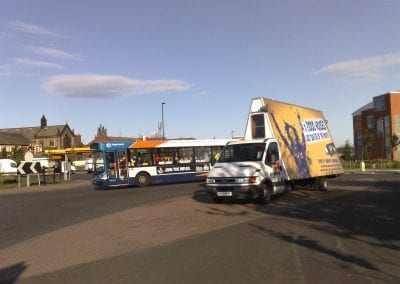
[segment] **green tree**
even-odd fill
[[[23,160],[24,156],[21,148],[14,147],[13,150],[12,155],[12,159],[16,161],[17,163]]]
[[[7,154],[6,147],[3,147],[0,154],[0,158],[7,158]]]
[[[346,140],[345,144],[342,151],[342,156],[344,160],[349,161],[351,158],[352,147],[351,146],[349,140]]]
[[[391,142],[391,146],[393,151],[397,151],[399,144],[400,146],[400,141],[398,136],[395,134],[393,134]]]
[[[101,123],[97,129],[97,136],[106,135],[107,135],[107,128],[105,128]]]
[[[369,153],[368,148],[372,146],[375,142],[375,138],[373,134],[371,133],[366,132],[363,136],[363,159],[368,160],[369,156]]]

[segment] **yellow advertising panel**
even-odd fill
[[[263,98],[273,132],[279,143],[283,161],[290,179],[302,179],[312,177],[335,175],[343,173],[343,169],[325,119],[322,112],[317,110],[284,103]]]

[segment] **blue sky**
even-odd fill
[[[251,1],[247,0],[215,1],[156,0],[142,1],[100,0],[94,1],[0,0],[0,128],[38,126],[43,113],[47,117],[49,125],[68,123],[82,138],[85,143],[93,139],[100,124],[106,127],[109,135],[134,137],[155,133],[161,118],[161,103],[164,102],[165,131],[166,137],[229,138],[233,130],[234,135],[243,135],[252,97],[265,97],[323,110],[337,147],[353,139],[351,113],[370,101],[375,96],[400,89],[400,17],[400,1],[343,0],[327,1],[315,0]]]

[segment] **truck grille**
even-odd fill
[[[215,181],[216,185],[218,183],[224,184],[229,183],[235,183],[235,178],[219,178],[215,179]]]

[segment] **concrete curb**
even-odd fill
[[[379,170],[373,169],[375,170],[368,170],[364,171],[356,170],[345,170],[345,174],[366,174],[364,175],[373,174],[378,174],[382,173],[389,174],[400,174],[400,170],[388,170],[382,169],[384,170]]]
[[[29,187],[25,187],[27,186],[21,184],[21,188],[18,188],[18,186],[14,188],[2,189],[0,189],[0,195],[13,194],[18,194],[35,192],[39,192],[57,190],[69,189],[78,188],[84,186],[91,186],[91,180],[70,180],[72,181],[67,181],[60,183],[55,184],[37,185],[32,185]]]

